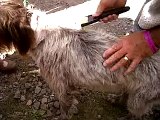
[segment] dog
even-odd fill
[[[137,117],[140,117],[147,113],[151,109],[154,104],[159,104],[160,94],[160,54],[159,52],[150,57],[147,58],[141,62],[135,71],[128,75],[121,74],[127,69],[125,67],[115,72],[111,72],[108,68],[104,68],[102,64],[103,60],[102,55],[105,50],[113,45],[117,41],[118,37],[102,30],[88,30],[88,31],[64,28],[55,25],[54,23],[54,19],[51,20],[54,25],[51,26],[45,19],[53,18],[53,14],[47,14],[38,10],[29,10],[20,5],[12,3],[0,4],[0,13],[0,51],[10,50],[14,48],[18,51],[20,55],[28,55],[32,57],[32,58],[40,69],[40,72],[42,76],[56,96],[60,100],[61,112],[60,120],[65,119],[69,119],[70,114],[69,111],[70,106],[74,105],[74,97],[71,93],[78,87],[85,88],[97,91],[112,93],[128,93],[127,106],[129,112]]]
[[[0,0],[0,3],[3,3],[1,4],[6,3],[15,3],[23,6],[23,0]]]

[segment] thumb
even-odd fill
[[[116,3],[116,0],[101,0],[94,15],[92,16],[98,16],[104,11],[107,9],[109,9],[113,8],[115,3]]]
[[[106,6],[107,7],[104,3],[103,5],[101,1],[100,4],[99,4],[95,13],[95,14],[92,15],[95,16],[99,16],[106,8],[107,10]]]

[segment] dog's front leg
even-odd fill
[[[75,113],[75,108],[77,111],[77,106],[75,106],[79,103],[78,102],[75,98],[74,100],[72,95],[65,94],[65,95],[60,97],[59,99],[58,97],[60,104],[60,108],[61,114],[59,118],[59,120],[67,120],[72,118],[72,117]]]
[[[51,88],[54,92],[59,101],[60,105],[60,110],[61,114],[58,119],[61,120],[67,120],[71,118],[73,114],[69,113],[71,112],[69,111],[73,103],[73,99],[72,95],[67,94],[70,89],[66,83],[65,85],[65,82],[57,80],[58,81],[53,82],[55,83],[51,85],[53,86],[50,86]]]

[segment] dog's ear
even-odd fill
[[[9,48],[11,48],[14,44],[14,47],[18,50],[21,55],[25,55],[29,50],[32,46],[34,42],[35,39],[34,32],[31,28],[30,25],[30,18],[28,15],[27,9],[20,5],[12,3],[7,3],[9,4],[5,4],[2,6],[0,6],[0,38],[3,38],[0,43],[2,43],[0,46],[0,48],[4,46],[6,46]]]
[[[11,27],[11,31],[13,32],[11,32],[13,40],[13,44],[14,46],[18,51],[21,55],[25,55],[29,50],[32,46],[34,42],[35,38],[34,32],[29,25],[24,25],[20,24],[22,25],[15,24],[17,25],[13,25],[16,27]]]

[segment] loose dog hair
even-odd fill
[[[10,49],[12,45],[18,50],[21,55],[29,54],[33,59],[39,67],[41,74],[50,87],[54,92],[59,99],[63,116],[61,119],[67,118],[66,114],[69,114],[68,110],[68,106],[71,106],[73,97],[68,95],[67,92],[72,92],[77,86],[84,87],[94,90],[116,93],[127,93],[128,95],[127,105],[130,112],[138,117],[143,115],[148,112],[153,105],[158,103],[160,98],[160,79],[159,81],[160,73],[160,56],[159,52],[151,57],[146,59],[140,63],[137,69],[132,73],[125,76],[121,73],[126,69],[122,68],[116,72],[112,72],[107,68],[105,69],[102,64],[103,62],[102,53],[108,48],[116,42],[117,38],[116,36],[110,34],[100,30],[94,31],[96,30],[90,31],[78,30],[55,27],[51,28],[47,24],[43,26],[41,25],[43,18],[50,16],[48,15],[41,14],[34,19],[33,17],[35,13],[28,17],[27,9],[19,5],[8,3],[10,4],[4,4],[0,6],[0,49]],[[37,24],[35,28],[33,23],[39,23],[40,25]]]

